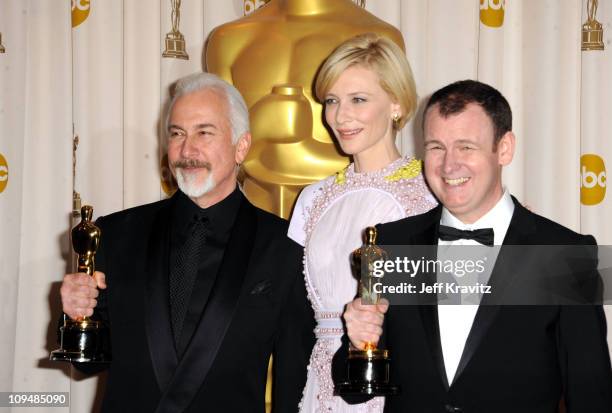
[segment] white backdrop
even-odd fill
[[[0,55],[0,307],[0,391],[71,391],[71,412],[90,411],[97,379],[71,379],[70,371],[44,361],[54,345],[53,322],[60,312],[56,290],[70,258],[68,238],[73,185],[98,216],[165,197],[160,185],[160,161],[163,151],[158,129],[160,114],[170,84],[183,75],[202,70],[204,41],[214,27],[243,15],[246,0],[182,0],[180,30],[186,38],[189,60],[162,58],[163,40],[171,28],[170,0],[0,0],[0,31],[6,52]],[[535,211],[580,232],[595,234],[600,244],[612,245],[612,194],[605,194],[605,173],[601,167],[612,163],[612,0],[600,0],[596,17],[603,25],[604,51],[581,51],[581,26],[587,19],[587,0],[508,0],[502,7],[499,0],[367,0],[366,9],[402,30],[421,98],[454,79],[476,78],[497,86],[508,98],[514,111],[519,153],[503,177],[510,190]],[[403,131],[400,142],[403,153],[414,152],[421,122],[419,117]],[[501,27],[490,27],[480,21],[484,19],[505,12]],[[72,168],[73,136],[79,139],[75,180]],[[71,4],[84,21],[71,29]],[[581,205],[581,181],[585,199],[602,199],[592,205]],[[585,154],[596,155],[584,158],[584,168],[581,176],[581,156]],[[590,173],[601,178],[594,185]]]

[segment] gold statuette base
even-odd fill
[[[65,324],[60,329],[60,348],[52,352],[50,356],[50,360],[55,361],[66,361],[76,363],[107,363],[111,362],[110,343],[108,328],[101,322],[85,318],[81,320],[66,320]]]
[[[583,24],[582,29],[582,51],[597,50],[604,50],[603,33],[603,27],[600,22],[594,21],[590,21]]]
[[[187,60],[190,58],[186,52],[186,44],[183,35],[180,33],[173,33],[171,32],[166,35],[165,42],[165,50],[162,54],[163,57],[176,58]]]
[[[365,350],[350,349],[347,364],[347,381],[336,385],[335,388],[335,394],[340,395],[373,395],[378,396],[397,395],[400,390],[398,386],[389,383],[390,375],[389,371],[390,365],[390,359],[388,355],[388,350],[375,349],[370,348]]]

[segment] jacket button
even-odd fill
[[[462,413],[463,411],[461,408],[447,404],[445,406],[445,411],[448,413]]]

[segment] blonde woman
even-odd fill
[[[428,189],[421,175],[421,162],[411,157],[402,157],[395,143],[396,135],[415,112],[417,96],[410,66],[402,50],[392,41],[374,34],[363,34],[348,40],[339,46],[325,61],[316,79],[315,90],[317,99],[323,103],[326,122],[333,132],[342,151],[352,157],[353,162],[343,170],[304,189],[298,198],[290,224],[288,236],[304,246],[304,270],[308,296],[315,312],[317,341],[311,355],[307,381],[300,406],[301,412],[379,412],[383,410],[384,398],[375,398],[364,404],[350,405],[334,395],[331,374],[332,357],[340,345],[343,329],[341,317],[344,305],[353,299],[357,290],[357,282],[351,272],[349,255],[362,244],[362,230],[368,226],[391,221],[426,212],[437,204]]]

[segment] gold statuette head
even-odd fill
[[[93,275],[95,268],[94,261],[95,253],[99,247],[101,231],[96,225],[92,223],[93,207],[86,205],[81,208],[81,222],[74,227],[71,232],[73,249],[78,255],[78,271]]]
[[[376,304],[379,300],[379,295],[375,290],[374,285],[380,281],[381,277],[375,269],[375,264],[377,261],[386,260],[388,256],[385,250],[376,245],[377,231],[375,227],[367,227],[364,232],[364,245],[353,252],[353,264],[360,276],[359,287],[360,296],[364,304]]]

